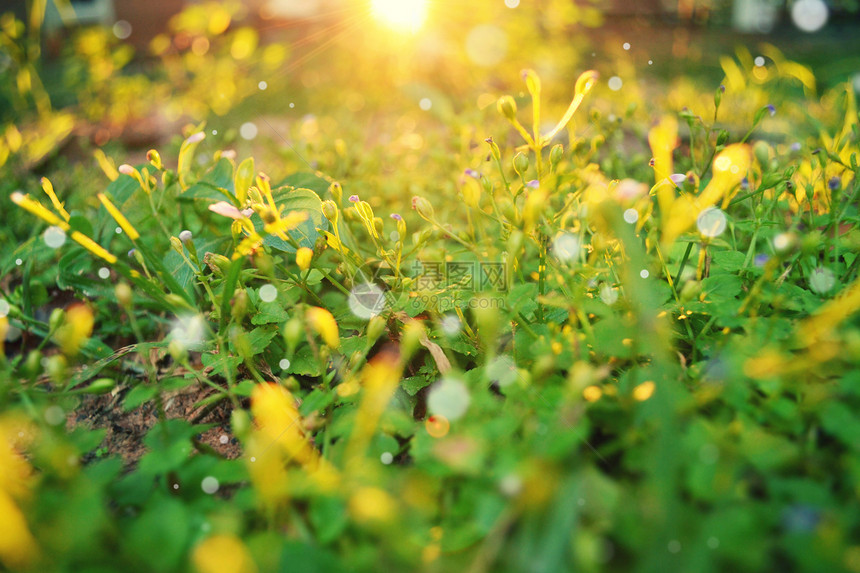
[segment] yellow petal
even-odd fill
[[[106,209],[122,229],[129,237],[132,241],[136,241],[140,235],[127,219],[103,193],[98,193],[97,196]]]
[[[67,222],[70,220],[70,216],[64,208],[64,206],[59,200],[50,181],[47,177],[42,177],[41,182],[42,188],[49,197],[55,209]]]
[[[296,255],[296,263],[298,267],[302,270],[307,270],[310,266],[313,256],[313,250],[306,247],[302,247],[297,250]]]
[[[362,369],[361,376],[364,393],[356,416],[352,434],[347,449],[347,464],[357,464],[363,458],[371,438],[376,431],[380,418],[390,402],[399,384],[402,370],[402,363],[397,354],[383,351],[377,355]]]
[[[325,343],[327,345],[332,348],[339,348],[339,332],[337,324],[334,318],[328,310],[318,307],[311,307],[306,312],[306,318],[312,329],[318,333]]]
[[[52,225],[59,227],[65,231],[70,229],[69,225],[43,206],[39,202],[34,200],[28,195],[21,194],[19,191],[11,194],[11,200],[17,205]]]
[[[648,138],[654,160],[655,181],[659,181],[668,177],[673,173],[673,152],[678,144],[678,124],[677,120],[674,116],[666,115],[660,121],[657,125],[650,130]]]
[[[81,348],[89,338],[92,332],[94,324],[94,317],[93,312],[89,306],[84,304],[74,304],[66,310],[64,323],[60,327],[54,335],[55,340],[62,350],[67,356],[73,356],[77,355]]]
[[[37,556],[38,550],[35,540],[30,532],[26,519],[20,509],[6,492],[0,490],[0,562],[10,569],[14,570],[27,568]]]
[[[70,237],[92,253],[111,264],[115,264],[118,261],[116,257],[87,236],[77,231],[73,231]]]
[[[192,556],[192,560],[198,573],[256,573],[258,570],[248,550],[239,538],[230,534],[220,534],[211,536],[196,546]]]

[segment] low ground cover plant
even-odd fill
[[[187,124],[173,142],[131,160],[100,150],[82,171],[58,160],[42,172],[14,171],[27,182],[10,193],[0,310],[0,564],[14,571],[489,571],[860,570],[860,519],[852,507],[860,493],[858,358],[858,117],[854,89],[843,83],[818,94],[813,73],[767,46],[768,64],[750,63],[744,50],[722,61],[723,83],[704,87],[679,80],[654,109],[646,82],[619,93],[612,77],[587,69],[550,79],[528,68],[480,106],[454,101],[424,131],[408,113],[397,119],[399,139],[351,146],[362,127],[344,123],[344,115],[305,118],[282,133],[263,118],[281,142],[252,156],[237,135],[211,126],[241,101],[197,100],[208,121]],[[212,30],[187,15],[181,31],[206,37]],[[21,168],[23,148],[11,146],[9,173]],[[83,93],[84,110],[103,102],[89,87]],[[175,62],[174,74],[195,67]]]

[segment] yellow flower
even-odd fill
[[[693,226],[700,213],[705,209],[713,206],[720,201],[727,201],[731,195],[746,175],[751,165],[751,151],[749,146],[745,144],[733,144],[728,146],[715,157],[713,164],[713,177],[705,189],[697,196],[685,194],[673,199],[667,213],[663,213],[662,245],[668,246],[683,233]],[[661,209],[665,199],[661,199]]]
[[[638,401],[645,401],[649,399],[653,394],[656,388],[655,382],[651,381],[647,381],[641,384],[640,384],[634,388],[633,393],[633,398]]]
[[[322,458],[304,434],[304,425],[297,408],[295,399],[288,390],[276,384],[262,384],[256,386],[251,396],[252,406],[251,410],[256,424],[254,435],[255,453],[251,455],[257,459],[251,462],[252,478],[256,477],[255,485],[263,485],[268,493],[277,498],[279,484],[270,482],[272,474],[266,473],[272,469],[283,468],[284,461],[296,461],[312,476],[323,489],[330,489],[337,484],[339,477],[336,470]]]
[[[94,324],[94,317],[93,312],[89,306],[84,304],[74,304],[67,309],[64,322],[53,336],[55,340],[62,350],[67,356],[75,356],[79,352],[81,347],[87,342],[92,332]]]
[[[349,499],[349,512],[353,519],[360,524],[376,524],[390,521],[395,517],[397,510],[397,505],[390,495],[382,489],[371,487],[363,487],[356,490]]]
[[[193,552],[192,560],[198,573],[256,573],[258,569],[245,545],[239,538],[231,534],[220,534],[211,536],[196,546]]]
[[[332,315],[328,310],[318,307],[311,307],[306,311],[305,316],[312,329],[318,333],[325,343],[325,344],[334,349],[339,347],[340,340],[337,323]]]

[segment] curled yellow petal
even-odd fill
[[[574,96],[570,104],[563,117],[553,129],[541,139],[541,143],[547,143],[553,139],[570,121],[587,94],[591,91],[599,76],[598,72],[592,70],[588,70],[580,75],[575,84]]]
[[[49,197],[50,198],[55,209],[67,222],[70,220],[70,216],[64,208],[64,206],[59,200],[50,181],[47,177],[42,177],[41,182],[42,188]]]
[[[103,193],[98,193],[98,198],[117,223],[132,241],[136,241],[140,236],[137,231],[127,219]]]
[[[28,195],[23,194],[19,192],[11,193],[10,198],[15,204],[52,225],[59,227],[65,231],[70,229],[69,225],[54,214],[38,202],[34,200]]]

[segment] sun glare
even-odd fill
[[[427,0],[371,0],[371,9],[375,17],[389,26],[396,29],[414,31],[421,27],[425,20],[427,15]]]

